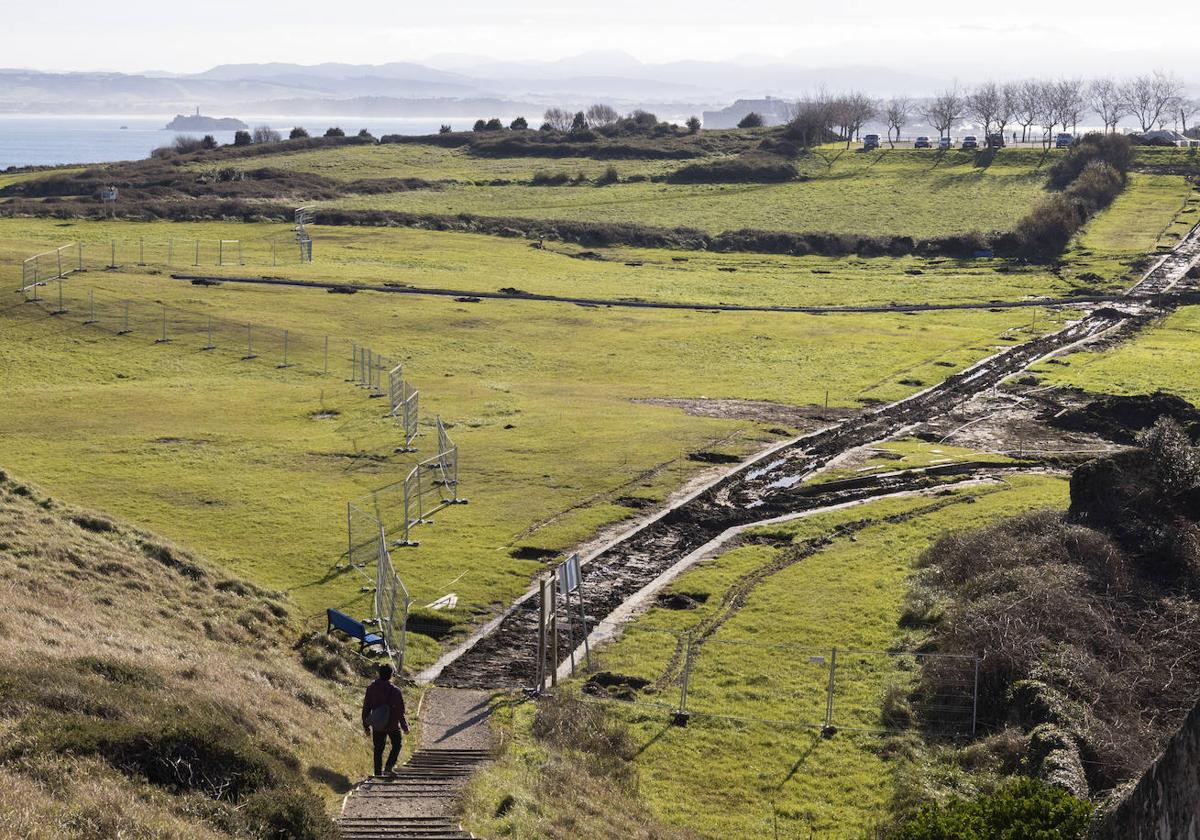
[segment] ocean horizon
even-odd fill
[[[142,115],[63,115],[0,114],[0,171],[13,167],[95,164],[147,158],[153,149],[170,144],[177,135],[199,136],[211,133],[220,144],[232,144],[234,131],[193,132],[168,130],[163,127],[174,118],[174,114],[157,117]],[[458,129],[471,127],[478,117],[435,117],[389,118],[336,115],[316,116],[270,116],[238,117],[252,128],[266,124],[286,135],[295,126],[303,126],[316,137],[332,126],[339,126],[349,135],[365,128],[377,137],[386,134],[435,134],[441,124],[449,124]]]

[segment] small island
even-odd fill
[[[190,131],[231,131],[244,130],[248,128],[247,124],[235,118],[228,117],[218,118],[200,115],[198,107],[196,113],[192,115],[177,114],[172,121],[165,126],[163,130]]]

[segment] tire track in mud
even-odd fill
[[[692,552],[731,527],[750,524],[794,512],[818,509],[873,495],[919,488],[932,471],[914,471],[854,480],[856,487],[833,481],[827,485],[801,486],[806,476],[846,451],[894,436],[904,428],[938,417],[1041,359],[1118,330],[1126,337],[1184,301],[1178,294],[1189,268],[1200,259],[1200,230],[1198,226],[1117,303],[1099,308],[1059,331],[1001,351],[912,396],[800,438],[734,470],[715,483],[655,517],[617,541],[583,559],[590,623],[602,621],[634,594]],[[530,591],[509,609],[419,677],[448,685],[482,688],[531,685],[533,678],[537,640],[536,600]]]

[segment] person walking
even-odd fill
[[[409,728],[405,714],[405,706],[401,690],[391,683],[394,668],[389,664],[381,664],[378,668],[378,678],[371,683],[365,691],[362,708],[362,723],[364,734],[373,735],[374,776],[392,775],[401,750],[401,732],[408,734]],[[391,747],[385,764],[384,751],[389,742]]]

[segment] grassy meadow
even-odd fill
[[[599,222],[635,222],[652,226],[697,228],[712,233],[747,228],[929,237],[969,232],[1010,229],[1041,195],[1045,167],[1053,159],[1018,151],[999,155],[986,167],[971,153],[924,154],[915,150],[884,150],[873,154],[830,147],[802,162],[803,179],[779,184],[674,184],[645,181],[548,187],[517,183],[503,186],[458,184],[436,189],[338,199],[330,206],[399,210],[408,212],[565,219]],[[549,171],[575,174],[564,162]],[[622,160],[613,162],[621,177]]]
[[[905,582],[919,553],[945,531],[972,528],[1030,509],[1063,507],[1068,492],[1065,479],[1022,475],[1002,484],[955,489],[949,495],[889,498],[750,531],[747,540],[682,574],[667,590],[702,602],[690,609],[651,608],[597,654],[602,669],[654,681],[666,668],[677,635],[697,626],[719,609],[723,594],[743,576],[776,561],[789,547],[848,522],[870,520],[875,523],[761,580],[742,604],[694,654],[688,705],[695,715],[684,728],[671,726],[666,710],[614,701],[606,707],[632,729],[637,745],[638,792],[655,817],[707,837],[809,836],[858,839],[862,830],[886,820],[898,791],[906,750],[888,750],[888,737],[853,730],[879,728],[882,698],[891,685],[908,686],[914,672],[882,655],[845,652],[909,649],[920,641],[898,626]],[[536,793],[527,788],[548,756],[528,734],[532,715],[525,708],[512,725],[513,746],[502,762],[474,783],[468,825],[486,835],[539,836],[521,832],[536,821]],[[834,645],[842,649],[841,680],[834,699],[839,733],[824,738],[817,727],[823,716],[827,667],[807,661],[810,655],[827,655]],[[670,684],[659,694],[640,694],[644,701],[674,706],[679,688]],[[496,800],[511,793],[519,805],[501,817],[494,814]],[[937,501],[944,506],[907,521],[887,522],[882,518],[924,510]],[[755,723],[751,718],[793,722],[797,725]]]

